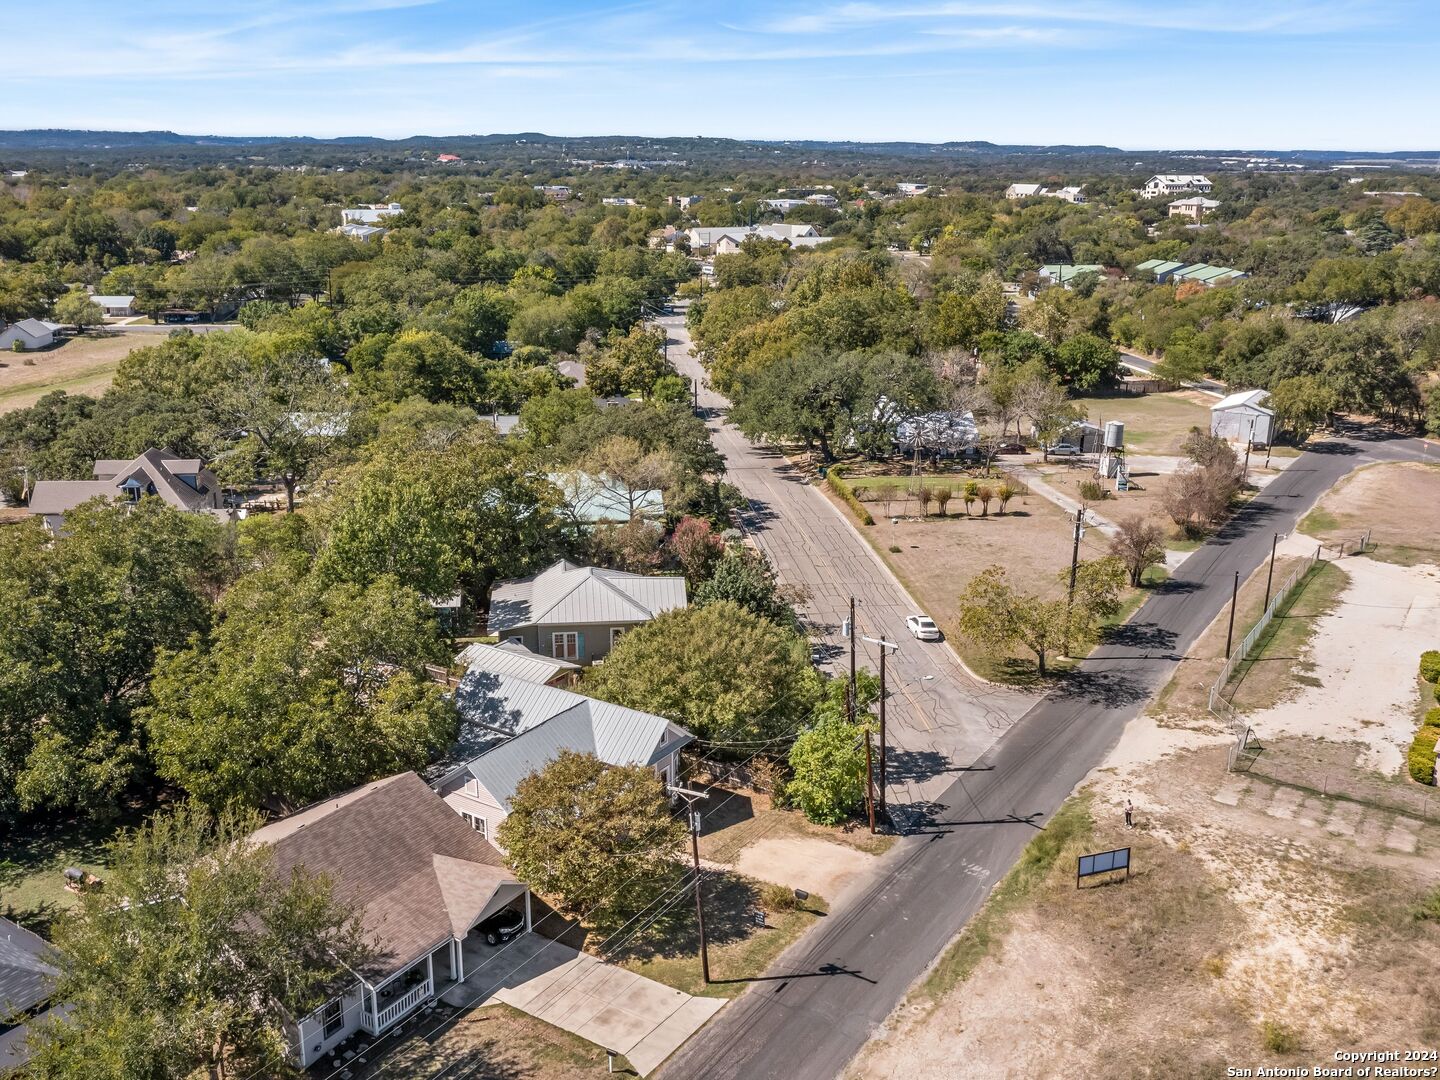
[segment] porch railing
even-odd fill
[[[374,1015],[366,1012],[366,1026],[371,1034],[379,1034],[430,997],[432,992],[432,982],[426,979]]]

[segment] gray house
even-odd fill
[[[695,738],[685,729],[665,718],[510,675],[499,675],[473,669],[463,678],[454,698],[466,730],[461,741],[477,750],[473,757],[441,778],[434,788],[471,828],[493,842],[497,828],[508,815],[518,782],[545,767],[565,750],[591,754],[613,766],[645,765],[653,769],[663,785],[675,782],[679,765],[679,751]]]
[[[536,575],[497,583],[491,594],[488,629],[503,641],[517,643],[535,653],[584,665],[602,660],[623,633],[664,612],[687,607],[686,584],[681,575],[647,576],[594,567],[584,567],[562,560]]]
[[[48,942],[8,919],[0,918],[0,1074],[6,1074],[29,1061],[28,1022],[62,1016],[69,1010],[64,1005],[46,1011],[57,974],[55,951]]]
[[[36,483],[30,497],[28,508],[30,513],[43,516],[47,527],[53,532],[59,528],[66,512],[95,497],[132,504],[147,496],[157,497],[180,510],[210,514],[229,521],[233,515],[224,506],[223,494],[218,479],[199,459],[182,458],[167,449],[149,449],[131,461],[99,459],[93,465],[94,480],[43,480]]]

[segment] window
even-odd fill
[[[555,658],[575,661],[579,661],[579,634],[575,632],[552,633],[552,654]]]
[[[487,837],[487,822],[485,818],[462,811],[461,816],[476,831],[483,837]]]
[[[323,1037],[327,1040],[340,1033],[344,1025],[343,999],[335,998],[326,1003],[322,1011]]]
[[[627,631],[628,627],[610,627],[610,647],[613,649],[618,641]]]

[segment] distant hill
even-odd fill
[[[495,161],[562,164],[568,160],[631,158],[684,161],[690,165],[853,166],[870,169],[887,160],[904,169],[924,170],[927,161],[948,172],[1013,161],[1016,168],[1187,171],[1223,169],[1222,158],[1266,157],[1287,163],[1318,166],[1347,162],[1435,168],[1440,162],[1440,151],[1230,150],[1128,150],[1101,144],[998,144],[984,140],[929,143],[909,141],[868,142],[848,140],[746,140],[698,137],[657,137],[610,135],[571,137],[532,132],[454,135],[417,135],[402,139],[361,136],[334,137],[186,135],[167,130],[133,131],[34,129],[0,131],[0,152],[8,161],[79,165],[109,162],[113,166],[135,161],[189,165],[237,159],[286,164],[309,162],[338,165],[358,161],[374,166],[402,167],[421,151],[441,151]]]

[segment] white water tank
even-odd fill
[[[1115,450],[1122,449],[1124,444],[1124,422],[1111,420],[1105,423],[1104,432],[1104,445],[1107,450]]]

